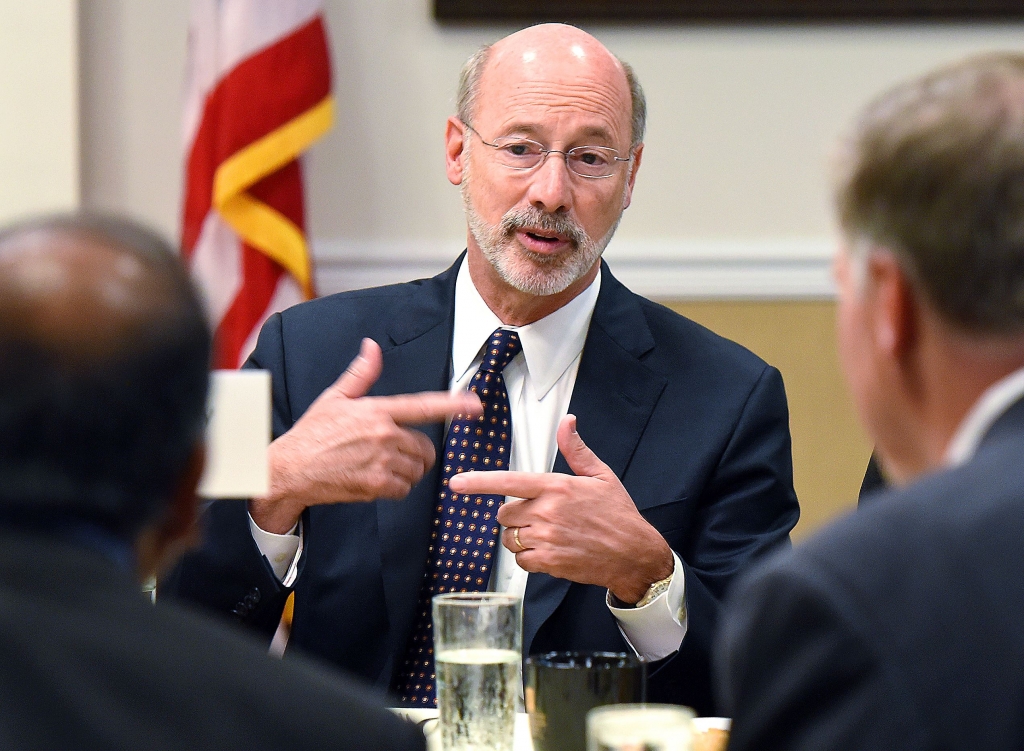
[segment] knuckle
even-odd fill
[[[551,489],[560,495],[564,496],[570,493],[572,486],[572,479],[569,475],[561,475],[551,478]]]
[[[386,420],[380,420],[375,425],[373,431],[374,438],[381,444],[390,444],[394,442],[397,436],[397,430],[393,423],[389,424]]]
[[[522,551],[515,554],[516,561],[520,568],[521,568],[529,573],[535,573],[539,572],[539,569],[535,562],[539,556],[533,555],[534,551],[530,550]]]
[[[370,487],[375,497],[382,496],[388,492],[395,482],[390,473],[384,472],[374,472],[370,481]]]

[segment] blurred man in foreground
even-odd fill
[[[906,487],[887,493],[786,555],[779,555],[735,589],[724,621],[718,677],[726,711],[734,714],[732,749],[1019,749],[1024,747],[1024,628],[1024,246],[1024,55],[993,55],[968,61],[896,88],[868,107],[851,141],[837,202],[846,242],[837,259],[839,340],[844,369],[862,419],[872,435],[887,476]]]
[[[137,749],[422,748],[419,731],[363,698],[349,685],[299,662],[285,664],[267,657],[264,649],[198,616],[166,604],[150,605],[137,583],[175,556],[193,536],[197,485],[202,469],[210,336],[197,296],[170,247],[149,232],[124,221],[65,217],[28,223],[0,234],[0,748]]]
[[[559,650],[635,651],[651,663],[649,696],[713,712],[709,656],[721,596],[734,575],[763,552],[785,545],[797,518],[786,401],[781,374],[751,353],[623,287],[600,258],[631,198],[642,155],[646,106],[636,76],[594,37],[569,25],[549,24],[524,29],[476,53],[462,70],[457,113],[448,119],[445,139],[447,178],[462,191],[468,229],[466,253],[434,279],[337,295],[294,307],[267,320],[250,363],[272,372],[275,395],[270,494],[246,505],[225,500],[210,508],[207,543],[165,587],[237,618],[270,636],[292,589],[296,594],[291,649],[313,653],[375,681],[408,704],[433,707],[435,690],[429,598],[438,593],[492,589],[524,596],[523,653]],[[330,385],[362,346],[356,368],[374,395],[475,387],[484,401],[484,414],[431,427],[395,462],[363,475],[377,483],[353,483],[354,447],[371,456],[389,449],[394,424],[389,415],[354,432],[339,417],[364,404],[368,416],[376,402],[338,394]],[[245,594],[260,591],[258,607],[244,607]]]

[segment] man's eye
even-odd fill
[[[511,156],[520,157],[529,156],[533,154],[535,150],[528,143],[512,143],[504,146],[503,149]]]
[[[590,166],[602,166],[609,163],[609,157],[602,152],[594,150],[585,150],[574,154],[575,158],[581,163]]]

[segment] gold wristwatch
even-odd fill
[[[668,576],[661,580],[655,582],[650,585],[647,591],[644,595],[633,607],[640,608],[647,605],[659,596],[668,590],[672,580],[674,572]]]

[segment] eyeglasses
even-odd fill
[[[541,144],[532,140],[512,136],[498,138],[493,143],[486,141],[469,123],[464,123],[469,130],[478,136],[483,144],[496,150],[498,163],[507,168],[523,171],[531,170],[541,165],[549,154],[557,153],[562,155],[568,169],[581,177],[593,179],[607,178],[613,175],[619,162],[628,162],[632,159],[620,157],[618,151],[612,148],[596,146],[580,146],[565,151],[546,148]]]

